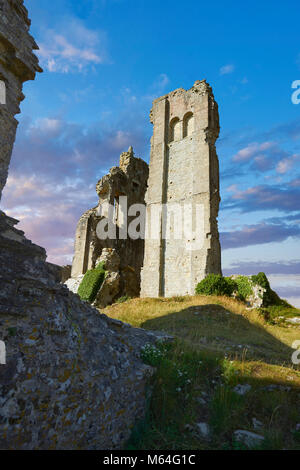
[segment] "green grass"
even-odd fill
[[[147,413],[146,419],[137,425],[133,432],[127,447],[129,449],[182,449],[199,448],[198,438],[185,431],[186,426],[196,418],[195,401],[195,388],[204,389],[208,377],[215,377],[215,372],[219,367],[218,360],[214,357],[210,358],[204,354],[182,346],[181,342],[177,342],[166,349],[159,362],[150,360],[148,364],[156,366],[157,370],[153,386],[152,394]]]
[[[287,303],[286,304],[278,305],[274,305],[264,308],[259,309],[260,313],[263,315],[265,320],[271,324],[281,323],[281,326],[283,326],[287,318],[296,317],[300,315],[300,313],[299,309],[297,309],[291,306]]]
[[[300,449],[300,433],[295,429],[300,420],[300,368],[291,363],[292,344],[295,339],[300,339],[300,329],[267,322],[259,311],[246,309],[243,303],[227,297],[198,296],[176,297],[168,299],[132,299],[122,304],[115,304],[102,311],[107,315],[150,330],[162,330],[173,335],[175,339],[171,345],[166,346],[161,344],[155,349],[148,347],[141,354],[143,361],[156,367],[156,372],[152,380],[152,392],[145,419],[136,426],[127,445],[127,449],[165,450],[224,449],[245,449],[245,445],[234,440],[232,435],[237,428],[264,435],[264,441],[256,448],[263,449]],[[196,431],[198,422],[208,423],[211,431],[209,439],[202,438]],[[233,390],[239,384],[249,384],[251,388],[246,395],[241,396]],[[253,418],[263,423],[260,430],[254,429]],[[293,316],[300,313],[296,308]]]
[[[115,302],[119,304],[122,303],[126,302],[132,298],[127,295],[125,295],[120,297],[115,301]]]
[[[230,354],[235,358],[241,358],[245,353],[248,360],[262,360],[267,363],[281,364],[286,363],[290,365],[290,358],[292,353],[291,346],[294,340],[300,339],[300,330],[296,328],[284,328],[279,325],[267,323],[259,310],[247,310],[244,303],[228,297],[206,296],[197,295],[197,296],[176,297],[168,299],[161,298],[153,299],[131,299],[124,303],[110,306],[101,311],[109,316],[131,324],[136,327],[140,327],[151,330],[162,330],[186,341],[198,349],[224,354]]]

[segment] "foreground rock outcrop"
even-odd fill
[[[79,297],[57,282],[58,273],[45,260],[45,250],[24,239],[23,243],[8,237],[4,229],[0,234],[0,265],[7,268],[0,271],[0,338],[6,342],[7,365],[0,365],[0,449],[104,449],[121,448],[129,437],[132,427],[144,414],[148,380],[154,370],[140,360],[140,349],[147,342],[155,342],[158,336],[153,333],[134,328],[100,314],[88,304],[80,301]],[[6,217],[2,214],[2,230]]]

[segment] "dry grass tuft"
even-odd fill
[[[259,311],[247,309],[243,303],[228,297],[221,297],[196,295],[183,297],[134,299],[107,307],[102,313],[144,329],[164,331],[176,337],[172,346],[161,355],[147,355],[142,359],[157,368],[153,383],[153,391],[146,419],[134,429],[127,449],[192,449],[244,449],[243,444],[234,441],[234,430],[243,429],[263,435],[264,440],[259,449],[300,449],[300,431],[297,431],[300,420],[300,368],[292,363],[292,343],[300,337],[300,330],[297,326],[287,327],[282,324],[270,324]],[[207,422],[211,431],[209,440],[201,439],[193,430],[197,422]],[[249,384],[251,389],[244,397],[235,392],[235,386]],[[254,419],[261,423],[259,431],[254,428]]]

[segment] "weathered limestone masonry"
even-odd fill
[[[36,56],[31,51],[38,48],[34,40],[28,33],[30,22],[27,15],[27,11],[21,0],[0,0],[0,80],[5,83],[6,104],[0,104],[0,139],[1,143],[0,164],[0,200],[3,188],[6,182],[8,171],[17,125],[18,124],[14,116],[20,112],[19,105],[24,98],[22,91],[23,82],[34,79],[36,72],[41,72]]]
[[[144,204],[148,177],[148,164],[141,159],[135,157],[131,146],[128,151],[121,154],[119,167],[113,167],[108,174],[99,180],[96,186],[96,190],[99,197],[99,204],[94,208],[89,210],[82,215],[78,223],[75,238],[75,252],[72,265],[71,279],[66,282],[72,291],[74,285],[76,291],[79,283],[75,279],[81,280],[83,274],[89,269],[94,268],[97,261],[101,256],[103,249],[112,248],[120,258],[119,272],[120,276],[119,288],[115,291],[115,297],[123,295],[138,296],[140,292],[140,271],[142,266],[144,254],[144,239],[135,239],[128,237],[123,239],[119,236],[122,225],[126,233],[129,225],[135,216],[128,216],[127,221],[123,217],[120,205],[120,198],[126,195],[128,209],[134,204]],[[116,239],[109,239],[101,240],[97,235],[96,230],[98,222],[104,217],[108,217],[107,210],[108,204],[115,208]]]
[[[141,347],[147,342],[154,343],[159,335],[134,328],[100,314],[58,282],[60,273],[56,266],[46,263],[46,251],[26,239],[23,232],[15,228],[17,221],[0,212],[0,340],[5,342],[6,352],[6,364],[0,364],[0,449],[108,449],[121,448],[129,437],[132,426],[144,415],[148,380],[154,370],[142,363],[140,357]],[[30,50],[37,47],[28,34],[29,21],[22,0],[0,0],[0,71],[7,86],[7,105],[0,108],[1,130],[0,138],[1,190],[5,183],[16,127],[14,115],[22,98],[21,85],[26,78],[34,78],[34,71],[40,69]]]
[[[106,449],[121,448],[129,437],[133,425],[144,415],[148,381],[154,369],[143,364],[140,358],[141,347],[147,342],[154,343],[158,336],[111,319],[101,314],[86,303],[80,301],[79,297],[57,282],[56,273],[50,272],[44,260],[45,251],[38,247],[33,250],[29,241],[23,244],[3,238],[0,251],[0,338],[6,344],[6,365],[0,365],[0,449]]]
[[[171,217],[171,237],[165,239],[162,221],[159,237],[152,239],[146,238],[145,247],[144,263],[141,275],[141,297],[151,297],[193,294],[196,284],[209,273],[221,273],[221,254],[217,221],[220,200],[219,191],[219,166],[215,146],[215,142],[219,134],[219,124],[218,107],[213,95],[211,87],[204,81],[196,81],[191,90],[178,89],[154,101],[150,117],[154,127],[151,148],[148,188],[146,195],[147,217],[150,221],[150,214],[163,203],[171,211],[172,203],[185,204],[190,204],[195,209],[198,203],[203,209],[203,226],[201,230],[203,246],[197,249],[192,245],[194,240],[184,236],[180,239],[175,239],[176,219]]]

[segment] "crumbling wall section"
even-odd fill
[[[73,286],[73,279],[83,274],[89,269],[94,268],[97,260],[101,255],[103,248],[109,248],[114,249],[120,258],[120,287],[117,295],[138,296],[140,289],[140,271],[142,266],[144,254],[144,238],[133,239],[129,236],[122,238],[120,234],[121,226],[126,229],[123,233],[128,233],[128,227],[135,216],[128,216],[124,223],[121,214],[121,197],[126,196],[128,209],[135,204],[145,204],[145,195],[148,177],[148,164],[141,159],[134,156],[132,146],[128,151],[121,154],[119,167],[112,167],[110,172],[99,180],[96,186],[96,190],[99,197],[98,205],[94,208],[89,210],[82,215],[77,226],[75,238],[75,252],[72,265],[72,279],[68,281],[66,285]],[[99,239],[97,232],[97,225],[103,217],[108,217],[107,209],[108,205],[114,207],[116,231],[116,238]]]

